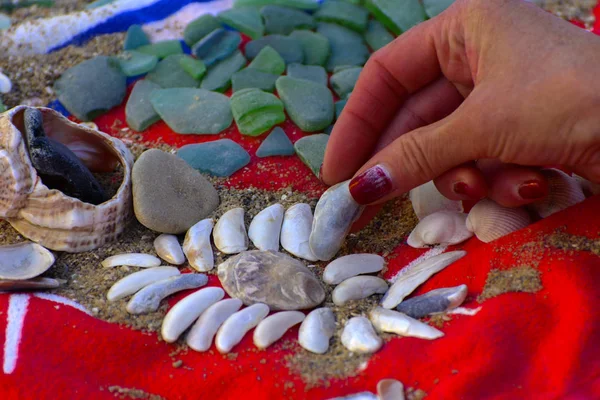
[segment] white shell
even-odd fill
[[[12,83],[10,79],[4,74],[0,71],[0,93],[4,94],[9,93],[12,89]]]
[[[433,181],[431,181],[415,188],[409,192],[409,197],[412,203],[414,211],[417,216],[420,220],[429,215],[439,211],[446,211],[463,212],[464,209],[461,201],[456,201],[448,199],[441,194],[437,189]]]
[[[224,292],[221,288],[215,287],[208,287],[197,291],[181,300],[170,309],[163,321],[161,331],[161,335],[164,340],[169,343],[175,342],[181,334],[193,324],[193,323],[206,309],[220,300],[224,297]]]
[[[361,392],[350,395],[341,397],[337,397],[328,399],[329,400],[378,400],[377,396],[370,392]]]
[[[17,280],[27,280],[39,276],[51,267],[55,261],[54,255],[49,251],[36,243],[26,242],[17,244],[4,246],[0,246],[0,279]]]
[[[377,392],[380,400],[405,400],[404,391],[404,385],[400,381],[393,379],[383,379],[378,382],[377,387]]]
[[[305,349],[314,353],[323,354],[328,351],[330,339],[335,332],[336,325],[334,312],[329,308],[318,308],[308,314],[300,326],[298,338],[299,344]]]
[[[108,301],[113,302],[130,295],[153,283],[163,280],[170,277],[180,275],[180,273],[178,269],[174,267],[153,267],[130,274],[116,282],[110,289],[107,294]]]
[[[386,293],[388,289],[388,285],[386,281],[380,278],[372,276],[355,276],[344,281],[333,290],[332,295],[332,301],[339,306],[343,305],[349,301],[363,299],[377,293],[380,294]]]
[[[269,308],[266,304],[260,303],[256,303],[246,308],[231,315],[220,327],[216,335],[215,342],[217,349],[220,353],[228,353],[234,346],[240,342],[248,331],[253,328],[269,314]]]
[[[170,264],[177,265],[182,265],[185,261],[185,257],[181,246],[176,236],[169,234],[161,234],[154,240],[154,244],[155,250],[159,257]]]
[[[588,180],[580,176],[574,174],[573,176],[579,183],[585,195],[589,197],[600,194],[600,183],[595,183]]]
[[[275,251],[279,251],[279,242],[284,213],[284,207],[280,204],[273,204],[258,213],[251,222],[248,231],[248,236],[257,249],[265,251],[270,250]]]
[[[407,240],[407,244],[414,248],[424,248],[433,245],[451,245],[460,243],[472,237],[473,233],[467,229],[466,224],[467,214],[453,211],[438,211],[423,218],[412,231]]]
[[[135,253],[128,253],[111,256],[107,258],[101,263],[102,267],[106,268],[110,268],[120,266],[145,267],[155,267],[160,266],[161,262],[159,258],[149,254]]]
[[[408,267],[401,270],[397,277],[397,279],[383,298],[381,304],[383,308],[391,309],[397,306],[402,300],[433,275],[459,259],[466,255],[466,251],[452,251],[432,257],[420,263]]]
[[[202,272],[208,271],[214,268],[214,256],[210,238],[214,223],[212,219],[205,219],[200,221],[191,227],[186,234],[183,246],[183,250],[188,259],[190,266],[196,270]]]
[[[309,261],[316,261],[318,260],[310,248],[309,243],[309,239],[313,223],[313,217],[311,209],[309,205],[305,203],[299,203],[290,207],[285,213],[282,226],[281,235],[281,244],[284,249],[291,254],[297,257],[305,259]]]
[[[192,273],[172,277],[156,282],[145,287],[135,294],[128,303],[126,309],[131,314],[142,314],[155,311],[159,308],[161,300],[170,295],[183,290],[194,289],[204,285],[208,282],[207,276],[203,274],[196,274]]]
[[[278,340],[293,326],[303,321],[305,317],[305,314],[299,311],[282,311],[269,316],[260,322],[254,331],[253,339],[255,346],[261,349],[265,349]]]
[[[555,213],[572,206],[585,200],[585,195],[581,186],[576,179],[557,169],[543,169],[541,172],[546,178],[549,185],[549,194],[543,199],[537,202],[531,204],[531,206],[541,218],[545,218]]]
[[[369,312],[369,318],[376,330],[380,332],[394,333],[398,335],[432,340],[444,336],[443,332],[420,321],[407,316],[404,314],[396,311],[385,309],[381,307],[377,307]]]
[[[186,344],[196,351],[203,352],[208,350],[211,346],[214,337],[219,328],[227,318],[239,310],[243,304],[242,301],[236,298],[229,298],[218,302],[212,305],[202,313],[200,317],[192,327],[186,338]]]
[[[347,321],[341,336],[341,342],[349,351],[362,354],[366,354],[373,353],[379,350],[383,344],[383,340],[378,336],[369,320],[364,317],[360,316],[358,317],[353,317]]]
[[[352,254],[338,258],[328,264],[323,273],[323,280],[329,284],[337,284],[349,278],[359,275],[372,273],[381,271],[384,266],[384,258],[375,254]]]
[[[468,215],[466,223],[467,229],[474,233],[479,240],[486,243],[490,242],[527,226],[531,223],[530,216],[524,208],[512,208],[504,207],[488,199],[483,199],[476,204],[471,210]]]
[[[320,260],[327,261],[332,259],[342,246],[343,242],[351,227],[352,223],[358,219],[364,208],[354,201],[349,191],[349,181],[345,181],[331,187],[322,195],[317,204],[315,209],[313,223],[309,241],[310,248],[315,256]]]
[[[247,250],[248,246],[248,239],[244,223],[244,208],[234,208],[223,214],[214,227],[213,236],[215,244],[218,250],[226,254],[235,254]]]

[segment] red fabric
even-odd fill
[[[171,399],[323,399],[367,390],[373,392],[379,379],[397,378],[408,387],[417,387],[428,393],[428,399],[600,399],[600,257],[586,252],[569,253],[548,248],[539,265],[543,289],[536,293],[507,293],[478,304],[476,300],[491,268],[509,268],[521,264],[507,248],[518,248],[520,244],[538,240],[540,233],[550,233],[561,227],[573,234],[597,238],[600,225],[600,195],[577,206],[539,222],[524,230],[489,244],[472,239],[462,246],[469,254],[429,280],[417,292],[466,283],[469,288],[469,296],[464,306],[468,308],[483,307],[476,316],[455,316],[443,327],[444,337],[434,341],[406,338],[393,339],[374,355],[359,376],[331,382],[330,387],[307,389],[301,378],[290,373],[283,358],[289,352],[276,343],[267,351],[256,351],[249,333],[234,350],[239,355],[232,361],[213,350],[204,354],[190,351],[170,357],[176,347],[159,341],[157,337],[96,319],[74,308],[30,295],[14,371],[0,374],[0,399],[114,399],[108,388],[113,385],[139,389]],[[161,121],[142,135],[145,141],[161,140],[177,146],[228,137],[241,144],[252,156],[252,162],[230,180],[230,185],[242,188],[250,185],[271,190],[290,186],[317,196],[324,188],[297,157],[259,159],[253,154],[263,138],[242,137],[234,127],[217,136],[174,135]],[[391,277],[404,266],[424,252],[402,245],[392,254],[386,277]],[[8,357],[7,320],[10,295],[2,294],[0,300],[0,356],[3,361]],[[103,131],[118,134],[119,121],[125,121],[123,106],[96,121]],[[291,122],[282,125],[293,142],[304,135]],[[285,335],[288,340],[297,338],[297,326]],[[186,295],[189,291],[169,299],[171,306]],[[176,369],[171,365],[175,359],[183,360],[183,367]],[[212,276],[208,286],[219,286],[218,280]]]

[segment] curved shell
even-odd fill
[[[40,275],[50,268],[55,263],[55,258],[53,254],[43,247],[37,244],[28,242],[13,245],[3,246],[0,247],[0,279],[19,280],[31,279]]]
[[[438,211],[425,217],[421,220],[410,234],[407,240],[407,244],[414,248],[424,248],[433,245],[451,245],[460,243],[472,237],[473,233],[467,229],[466,224],[467,214],[453,211]]]
[[[424,218],[429,215],[439,211],[448,211],[463,212],[464,209],[461,201],[456,201],[448,199],[441,194],[437,189],[433,181],[430,181],[409,191],[409,197],[412,203],[413,209],[419,220]]]
[[[47,108],[39,108],[43,115],[44,127],[48,137],[65,145],[93,172],[112,172],[120,163],[123,168],[123,180],[115,196],[109,200],[96,206],[68,196],[57,190],[49,189],[40,179],[29,158],[24,135],[24,112],[28,107],[18,106],[0,115],[0,199],[0,218],[5,218],[22,235],[50,249],[75,253],[94,249],[114,240],[122,233],[132,216],[131,170],[134,158],[123,142],[106,134],[70,121],[54,110]]]
[[[582,187],[576,179],[557,169],[545,169],[540,172],[547,178],[549,186],[549,194],[543,199],[537,202],[530,205],[541,218],[545,218],[553,214],[585,200],[585,195]]]
[[[529,225],[531,221],[529,214],[522,208],[510,208],[504,207],[488,199],[483,199],[472,208],[468,215],[466,223],[468,229],[475,234],[477,238],[483,242],[487,243],[513,232],[523,228]]]

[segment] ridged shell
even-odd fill
[[[530,216],[524,208],[510,208],[504,207],[488,199],[483,199],[476,204],[471,210],[468,215],[466,223],[468,229],[476,235],[478,239],[483,242],[487,243],[513,232],[528,226],[531,222]]]
[[[549,194],[542,200],[531,204],[532,209],[541,217],[545,218],[553,214],[585,200],[585,195],[580,184],[576,179],[557,169],[545,169],[540,172],[547,178],[549,186]]]
[[[448,199],[441,194],[437,189],[433,181],[430,181],[409,191],[409,197],[413,205],[413,209],[419,220],[424,218],[429,215],[439,211],[448,211],[463,212],[464,209],[461,201],[456,201]]]
[[[54,110],[46,108],[39,108],[43,115],[46,135],[70,148],[92,172],[111,172],[121,163],[123,170],[123,182],[113,198],[96,206],[68,196],[57,190],[50,189],[42,183],[30,161],[25,142],[23,114],[28,107],[18,106],[0,115],[0,218],[5,218],[22,235],[50,249],[75,253],[94,249],[114,240],[122,233],[132,216],[131,171],[134,158],[123,142],[106,134],[70,121]]]
[[[412,231],[407,240],[407,244],[414,248],[424,248],[435,244],[446,245],[458,244],[472,237],[473,233],[468,230],[466,226],[466,222],[467,214],[451,211],[438,211],[423,218]]]
[[[589,197],[600,194],[600,183],[595,183],[588,180],[580,176],[574,174],[573,177],[577,180],[586,196]]]

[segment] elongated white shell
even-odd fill
[[[154,244],[155,250],[159,257],[170,264],[177,265],[182,265],[185,261],[185,257],[181,246],[176,236],[169,234],[161,234],[155,239]]]
[[[423,218],[412,231],[407,240],[408,245],[415,248],[424,248],[429,246],[438,244],[443,245],[451,245],[460,243],[473,236],[472,232],[468,230],[466,224],[467,214],[453,211],[438,211]]]
[[[35,278],[26,280],[6,280],[0,279],[0,293],[3,292],[17,291],[34,290],[36,291],[44,289],[54,289],[60,287],[61,281],[55,279],[42,277]]]
[[[188,259],[190,266],[196,270],[202,272],[208,271],[214,268],[214,256],[210,238],[214,223],[212,219],[205,219],[200,221],[191,227],[186,234],[183,246],[183,250]]]
[[[557,169],[543,169],[541,172],[546,178],[549,185],[549,194],[543,199],[530,205],[537,213],[540,217],[545,218],[555,213],[565,209],[585,200],[585,195],[580,184],[576,179]]]
[[[476,235],[477,238],[483,242],[488,243],[525,227],[531,223],[530,217],[526,210],[522,208],[510,208],[502,206],[489,199],[483,199],[476,204],[471,210],[468,215],[466,223],[467,228]]]
[[[418,264],[405,268],[398,274],[397,279],[383,298],[381,304],[383,308],[390,309],[398,305],[402,300],[433,275],[459,259],[466,255],[466,251],[452,251],[432,257]]]
[[[141,314],[155,311],[159,308],[161,300],[170,295],[183,290],[194,289],[204,285],[208,282],[207,276],[203,274],[183,274],[183,275],[171,277],[154,283],[145,287],[134,295],[128,303],[126,308],[129,313],[134,314]]]
[[[151,267],[155,267],[160,266],[161,262],[159,258],[149,254],[135,253],[129,253],[125,254],[121,254],[112,256],[107,258],[101,263],[102,267],[106,268],[110,268],[120,266],[144,267],[146,268]]]
[[[409,197],[412,203],[414,211],[417,216],[420,220],[431,214],[440,211],[446,211],[463,212],[464,209],[461,201],[454,201],[446,198],[438,191],[433,181],[431,181],[415,188],[409,192]]]
[[[219,329],[216,335],[215,343],[218,351],[221,353],[228,353],[235,345],[239,343],[247,332],[254,327],[268,315],[269,311],[269,307],[265,304],[257,303],[235,313],[228,318]]]
[[[369,312],[369,317],[373,325],[377,331],[382,332],[394,333],[398,335],[410,337],[416,337],[429,340],[438,338],[444,336],[443,332],[420,321],[409,317],[399,312],[385,309],[381,307],[377,307]]]
[[[4,94],[9,93],[12,89],[12,83],[10,79],[4,74],[0,71],[0,93]]]
[[[323,273],[323,280],[329,284],[337,284],[347,279],[358,275],[372,273],[381,271],[384,266],[384,258],[375,254],[352,254],[338,258],[328,264]]]
[[[284,214],[284,207],[280,204],[273,204],[258,213],[253,219],[248,230],[248,236],[257,249],[267,251],[265,250],[279,251],[279,246],[280,235]]]
[[[380,349],[383,343],[382,339],[378,336],[369,320],[364,317],[361,316],[357,317],[353,317],[347,321],[341,336],[341,342],[349,351],[362,354],[374,353]]]
[[[117,281],[110,289],[107,294],[108,301],[113,302],[130,295],[153,283],[175,276],[180,275],[180,273],[178,269],[174,267],[153,267],[133,273]]]
[[[244,223],[244,212],[243,208],[235,208],[223,214],[214,227],[213,236],[216,247],[222,252],[226,254],[235,254],[247,250],[248,246],[248,239]]]
[[[378,400],[377,396],[370,392],[360,392],[358,393],[352,394],[347,396],[339,397],[332,398],[327,400]]]
[[[313,223],[313,217],[311,209],[309,205],[305,203],[299,203],[290,207],[285,213],[281,233],[281,244],[284,249],[291,254],[297,257],[305,259],[309,261],[316,261],[318,260],[310,248],[309,243],[309,239]]]
[[[191,329],[186,338],[186,344],[196,351],[202,352],[206,351],[210,348],[214,337],[219,328],[226,319],[240,309],[243,304],[241,300],[234,298],[230,298],[218,302],[212,305],[202,313],[200,317]]]
[[[336,325],[334,312],[329,308],[318,308],[308,314],[300,326],[298,340],[300,345],[305,349],[314,353],[321,354],[326,353],[329,347],[329,343],[331,338],[335,332]]]
[[[261,349],[265,349],[278,340],[293,326],[303,321],[305,317],[304,313],[297,311],[283,311],[274,314],[266,318],[259,323],[254,332],[253,339],[255,346]]]
[[[377,387],[377,392],[380,400],[405,400],[404,391],[404,385],[400,381],[393,379],[383,379],[378,382]]]
[[[340,306],[352,300],[358,300],[363,299],[377,293],[380,294],[386,293],[388,289],[388,285],[386,281],[380,278],[372,276],[355,276],[344,281],[333,290],[332,295],[332,299],[335,304]]]
[[[201,289],[178,302],[166,315],[163,321],[161,331],[162,338],[169,343],[175,342],[178,338],[206,309],[220,300],[224,297],[224,292],[221,288],[215,287]]]
[[[55,261],[54,255],[49,251],[36,243],[26,242],[13,245],[0,246],[0,279],[19,280],[27,280],[39,276],[51,267]]]
[[[309,240],[310,247],[314,255],[320,260],[327,261],[333,258],[340,248],[351,227],[352,223],[356,221],[361,214],[364,208],[354,201],[349,191],[349,180],[330,187],[321,197],[316,205],[311,233]]]

